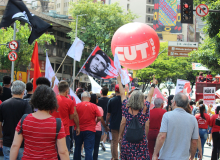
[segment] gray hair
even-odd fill
[[[85,97],[90,98],[91,96],[89,92],[85,91],[81,94],[81,98]]]
[[[127,104],[131,109],[135,110],[139,110],[143,108],[144,106],[144,94],[140,91],[136,90],[134,91],[133,91],[129,99]]]
[[[160,108],[163,103],[163,99],[161,98],[157,98],[154,100],[154,104],[156,108]]]
[[[176,103],[177,107],[181,107],[185,109],[187,106],[189,102],[188,97],[183,93],[179,93],[174,96],[174,100]]]
[[[12,95],[15,95],[13,94],[17,95],[21,95],[24,90],[25,92],[26,87],[25,83],[19,80],[17,80],[13,82],[11,90]]]

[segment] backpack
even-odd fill
[[[143,127],[140,123],[137,117],[138,116],[134,116],[127,128],[127,131],[125,137],[126,135],[126,140],[130,143],[138,143],[143,140],[144,131]],[[132,113],[133,115],[133,110]]]
[[[57,137],[61,128],[61,119],[60,118],[56,118],[56,135],[55,139],[57,140]],[[21,119],[21,128],[19,132],[17,133],[20,134],[22,133],[22,125],[24,120],[28,115],[29,114],[24,114]]]

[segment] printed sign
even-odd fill
[[[187,82],[190,83],[189,81],[180,79],[177,79],[176,89],[175,94],[176,94],[183,91],[184,89],[184,87]],[[185,88],[186,90],[188,89],[186,88]]]
[[[196,12],[198,16],[202,17],[206,16],[209,12],[209,10],[208,6],[204,4],[200,4],[200,5],[196,7]]]
[[[12,53],[11,51],[8,55],[9,60],[11,61],[15,61],[17,58],[17,53],[12,51]]]
[[[215,97],[216,87],[204,87],[203,90],[203,103],[207,105],[211,105],[210,104],[214,105],[215,103]]]
[[[192,70],[210,70],[204,66],[200,63],[192,63]]]
[[[14,40],[9,43],[9,48],[12,50],[16,50],[18,47],[18,42]]]

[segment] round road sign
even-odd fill
[[[12,50],[16,50],[18,47],[18,42],[14,40],[9,43],[9,48]]]
[[[200,5],[196,7],[196,12],[198,16],[202,17],[206,16],[209,12],[209,10],[208,6],[204,4],[200,4]]]
[[[8,56],[9,60],[11,61],[15,61],[17,58],[17,53],[13,51],[9,53]]]

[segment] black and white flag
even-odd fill
[[[50,28],[52,28],[52,26],[35,15],[31,13],[23,2],[22,0],[9,0],[4,12],[1,23],[0,22],[0,27],[8,27],[14,22],[17,20],[26,22],[27,23],[32,27],[31,35],[29,36],[28,43],[31,44],[32,44],[33,41],[38,38]]]

